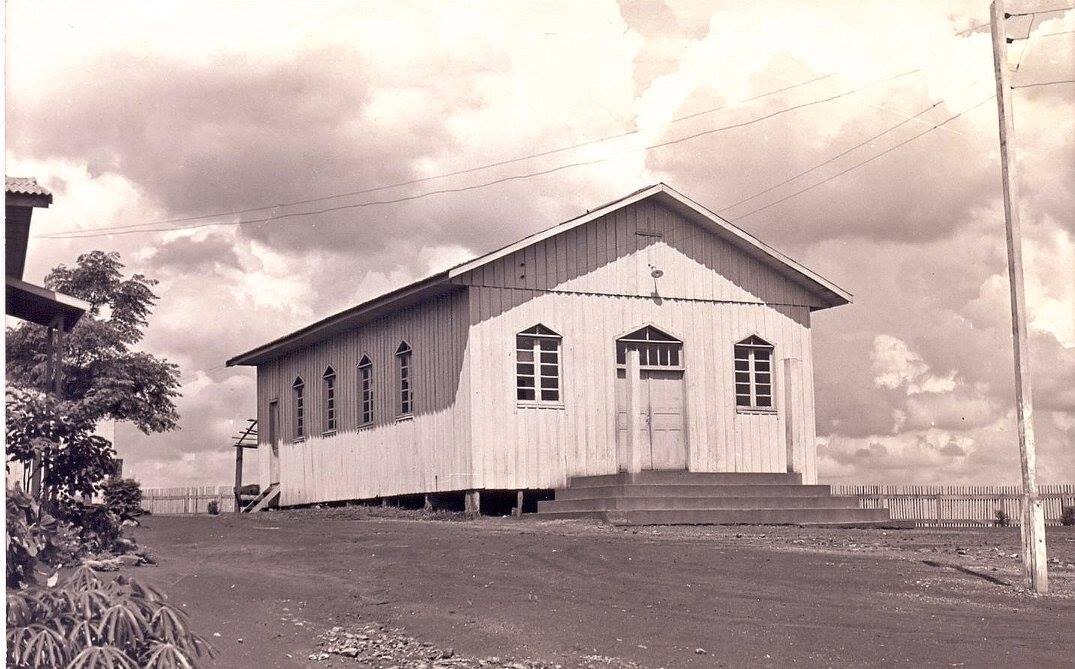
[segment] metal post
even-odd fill
[[[1022,262],[1018,188],[1015,163],[1009,156],[1014,129],[1006,36],[1006,19],[1002,0],[995,0],[991,5],[991,29],[997,92],[1000,149],[1012,319],[1018,429],[1022,475],[1021,532],[1023,548],[1022,553],[1027,587],[1037,594],[1047,594],[1048,586],[1044,515],[1037,489],[1035,444]]]

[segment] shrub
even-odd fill
[[[122,520],[133,519],[143,513],[141,508],[142,492],[139,483],[133,479],[112,478],[103,483],[103,494],[105,503],[109,510]]]
[[[207,507],[207,512],[211,515],[219,515],[220,511],[219,506],[219,502],[216,500],[209,500]]]
[[[32,586],[21,591],[9,592],[7,615],[7,665],[11,667],[69,668],[74,669],[101,667],[166,669],[197,666],[201,657],[212,654],[208,644],[190,631],[183,612],[166,605],[164,594],[123,575],[111,582],[104,583],[87,567],[82,566],[54,587]]]
[[[1007,512],[1003,509],[996,509],[994,516],[994,526],[1007,527],[1011,525],[1011,518]]]
[[[88,551],[96,553],[105,552],[115,552],[122,534],[122,527],[120,517],[115,514],[105,505],[75,503],[62,508],[57,512],[66,520],[78,528],[78,534],[83,545]]]
[[[54,572],[57,567],[74,564],[85,550],[76,528],[44,511],[36,501],[20,489],[7,489],[6,506],[6,580],[8,588],[16,588],[35,583],[44,575]]]
[[[1063,507],[1060,519],[1061,526],[1075,526],[1075,506],[1069,506],[1067,507]]]

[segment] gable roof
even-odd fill
[[[726,242],[755,257],[789,280],[799,284],[818,296],[829,307],[851,303],[851,294],[663,183],[659,183],[641,189],[569,220],[490,252],[321,320],[228,360],[227,365],[256,365],[350,328],[394,310],[461,289],[454,279],[533,244],[586,224],[619,209],[650,198],[713,233]]]

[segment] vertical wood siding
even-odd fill
[[[258,415],[264,426],[270,400],[280,399],[282,505],[472,488],[550,488],[564,485],[568,476],[616,472],[615,339],[648,323],[684,341],[688,466],[692,471],[785,472],[787,465],[782,359],[802,360],[802,392],[793,399],[794,432],[802,450],[795,455],[806,482],[816,481],[812,354],[810,348],[810,311],[825,305],[803,286],[762,261],[651,201],[642,201],[458,277],[461,292],[407,308],[263,365],[258,368]],[[521,408],[515,400],[515,334],[540,322],[563,336],[563,408]],[[733,345],[753,334],[775,345],[774,384],[776,414],[741,413],[734,406]],[[402,339],[412,346],[416,412],[413,420],[395,422],[396,388],[394,351]],[[375,425],[358,430],[357,362],[365,353],[374,363]],[[321,375],[330,364],[337,373],[338,434],[322,437]],[[294,412],[290,386],[298,374],[305,380],[307,439],[293,444]],[[268,484],[269,445],[258,449],[260,481]]]
[[[268,419],[268,402],[279,400],[281,505],[471,488],[467,343],[468,323],[467,292],[463,290],[392,314],[263,365],[258,368],[258,413],[260,426]],[[400,342],[406,340],[412,348],[413,418],[397,421],[398,387],[395,352]],[[374,363],[374,425],[360,428],[360,393],[357,364],[364,354]],[[321,378],[329,365],[336,371],[337,433],[325,436]],[[297,375],[304,379],[306,439],[294,443],[295,413],[291,387]],[[260,483],[268,484],[270,445],[261,443],[258,450]],[[266,439],[268,426],[258,432]]]
[[[471,286],[471,356],[474,405],[473,423],[475,482],[485,488],[543,488],[564,486],[567,477],[616,472],[615,339],[648,323],[684,341],[688,462],[690,470],[752,472],[787,470],[781,359],[792,357],[803,361],[803,380],[792,414],[801,450],[796,456],[805,481],[816,481],[814,408],[809,327],[810,308],[822,306],[816,297],[765,264],[658,205],[643,201],[476,270],[460,280]],[[563,408],[518,407],[515,398],[514,335],[538,322],[563,335]],[[734,404],[733,345],[753,333],[775,346],[774,377],[778,411],[775,415],[737,412]]]
[[[616,211],[582,226],[567,231],[476,269],[457,280],[468,285],[507,288],[640,296],[650,296],[656,289],[661,296],[688,299],[763,302],[774,305],[791,305],[821,308],[826,306],[818,297],[765,262],[722,240],[714,234],[651,201],[644,201]],[[665,273],[655,282],[651,274],[654,268]],[[678,271],[668,271],[674,265]]]

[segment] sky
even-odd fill
[[[94,249],[120,252],[128,270],[157,278],[159,301],[141,348],[178,364],[182,371],[181,430],[149,436],[119,424],[114,435],[126,468],[147,487],[231,483],[234,457],[228,438],[254,414],[254,370],[224,367],[225,359],[322,317],[661,180],[855,294],[854,304],[816,313],[813,319],[820,479],[829,483],[1013,483],[1019,480],[1010,315],[988,2],[917,2],[437,2],[64,2],[11,0],[6,4],[6,174],[35,177],[54,192],[54,205],[34,214],[34,235],[134,226],[90,237],[34,238],[29,245],[26,279],[39,282],[51,267]],[[1040,482],[1075,481],[1075,84],[1061,83],[1015,89],[1013,97]],[[1009,18],[1010,55],[1015,85],[1075,79],[1075,11]],[[1063,6],[1044,1],[1008,4],[1010,14]],[[431,177],[536,154],[543,155],[444,178]],[[807,103],[764,120],[713,132]]]

